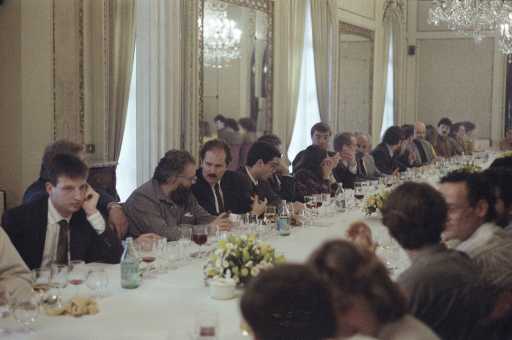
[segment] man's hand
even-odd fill
[[[87,216],[90,216],[98,212],[97,208],[97,204],[99,199],[99,194],[95,191],[93,190],[91,186],[87,184],[87,190],[86,190],[84,202],[82,203],[82,207],[86,213]]]
[[[356,161],[355,157],[355,153],[350,151],[344,150],[340,152],[339,151],[340,159],[345,161],[349,163],[353,163]]]
[[[281,176],[285,176],[289,175],[289,171],[285,160],[283,159],[281,159],[279,163],[276,165],[274,173]]]
[[[221,213],[211,224],[214,226],[219,230],[230,230],[233,225],[233,223],[229,218],[227,213]]]
[[[121,206],[116,203],[111,206],[108,213],[108,222],[113,228],[116,232],[119,238],[119,239],[123,239],[127,232],[128,228],[128,220]]]
[[[261,201],[257,195],[253,195],[251,199],[252,199],[251,213],[252,213],[257,216],[264,214],[268,202],[266,198],[262,201]]]

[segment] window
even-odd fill
[[[386,130],[390,127],[394,125],[394,73],[393,38],[394,40],[393,33],[391,33],[389,44],[388,59],[388,65],[386,85],[385,103],[383,117],[381,133],[381,137],[383,136]]]
[[[121,151],[116,172],[117,181],[116,186],[119,195],[122,201],[125,201],[129,196],[137,187],[137,161],[136,118],[136,48],[134,54],[132,76],[130,86],[126,120]]]
[[[307,0],[305,22],[305,30],[303,56],[301,71],[301,76],[299,92],[299,98],[292,138],[288,152],[288,159],[293,160],[297,154],[311,144],[310,134],[310,130],[313,125],[321,120],[319,110],[316,84],[312,26],[311,11],[311,7],[310,0]]]

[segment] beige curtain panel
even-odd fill
[[[334,38],[337,31],[336,4],[329,0],[311,0],[311,9],[313,38],[315,67],[317,92],[320,115],[323,122],[329,123],[332,110],[330,106],[331,100],[335,72],[332,71],[335,70],[334,59],[337,43]]]
[[[111,49],[110,72],[109,105],[110,111],[108,116],[107,137],[107,157],[109,161],[117,161],[120,154],[125,124],[127,112],[130,84],[132,74],[135,44],[135,0],[112,0],[110,3],[112,16],[111,29]]]

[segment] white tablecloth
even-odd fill
[[[202,259],[152,279],[144,280],[141,286],[134,290],[125,290],[120,287],[119,265],[106,265],[110,281],[110,295],[99,300],[100,314],[75,318],[69,316],[51,317],[42,314],[34,326],[35,332],[31,334],[19,334],[20,327],[11,316],[0,320],[0,329],[4,330],[0,335],[2,339],[94,340],[135,340],[144,339],[149,340],[188,339],[198,311],[205,308],[215,311],[218,315],[220,340],[248,339],[240,334],[240,315],[238,307],[238,299],[223,301],[212,300],[208,295],[208,288],[204,287],[202,269],[206,260]],[[312,251],[324,241],[332,238],[343,237],[348,225],[353,221],[366,218],[358,210],[323,218],[318,221],[322,226],[294,229],[292,235],[287,237],[277,237],[267,241],[285,255],[288,261],[303,262]],[[387,232],[376,217],[365,220],[370,224],[376,240],[380,242],[391,242]],[[410,265],[404,251],[396,247],[393,257],[388,259],[399,268],[392,275],[396,275]]]

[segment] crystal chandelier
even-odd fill
[[[511,0],[433,0],[433,5],[429,12],[429,23],[436,25],[443,23],[447,24],[449,29],[474,38],[476,42],[481,41],[489,32],[495,32],[497,39],[499,48],[504,54],[508,55],[512,54],[512,5]]]
[[[228,66],[232,61],[240,58],[240,44],[242,32],[237,26],[236,22],[228,18],[227,13],[227,3],[215,0],[210,0],[205,2],[204,25],[204,66],[214,68],[222,68]]]

